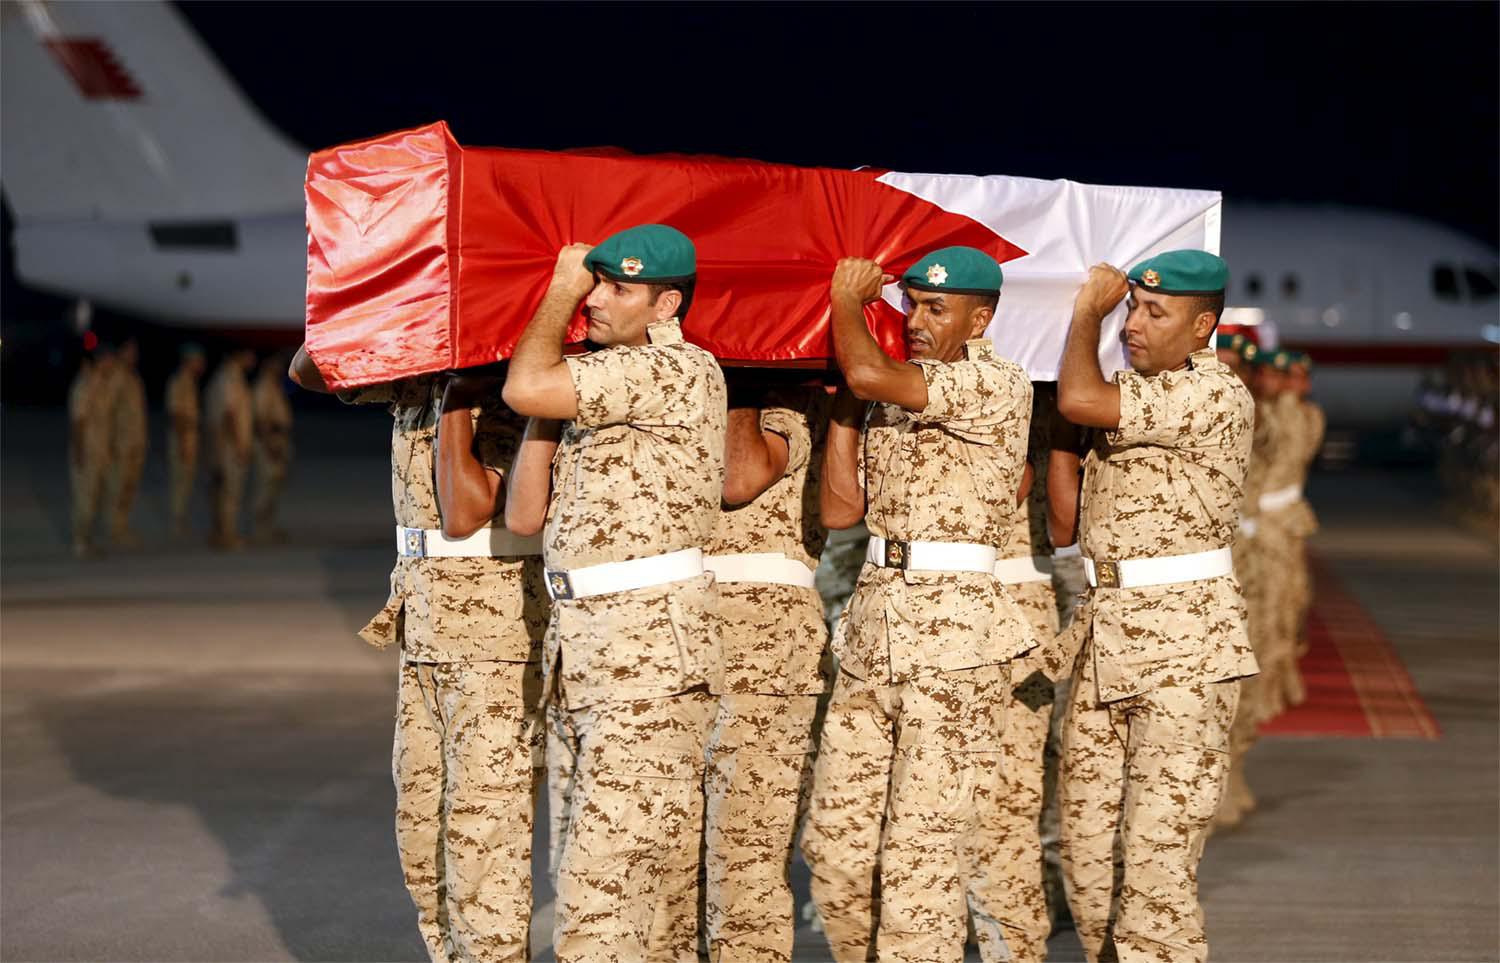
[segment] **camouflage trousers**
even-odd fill
[[[93,535],[93,531],[105,489],[105,473],[97,462],[85,459],[83,464],[70,464],[70,472],[72,503],[72,532],[75,548],[82,550],[88,547]]]
[[[407,663],[402,665],[392,769],[397,792],[396,835],[405,882],[418,911],[418,927],[433,962],[528,960],[531,910],[531,831],[535,788],[540,776],[540,728],[537,723],[542,680],[539,663],[494,662],[462,663]]]
[[[812,872],[812,891],[834,958],[840,962],[869,960],[873,949],[881,961],[959,961],[964,957],[969,880],[973,872],[970,839],[977,828],[977,803],[1000,792],[1000,744],[1004,729],[1009,664],[932,674],[893,685],[839,674],[823,724],[802,850]]]
[[[711,961],[785,961],[791,958],[795,921],[789,873],[804,788],[810,783],[814,749],[812,731],[818,700],[816,695],[727,694],[722,696],[707,748],[705,857],[706,869],[705,920]]]
[[[1001,750],[1001,781],[996,793],[976,793],[977,830],[972,839],[973,874],[968,895],[981,957],[987,963],[1006,961],[1041,961],[1045,956],[1051,921],[1044,881],[1040,820],[1043,808],[1046,746],[1053,712],[1055,683],[1062,660],[1056,650],[1058,621],[1055,593],[1049,581],[1008,586],[1009,593],[1026,618],[1040,644],[1011,663],[1011,678]]]
[[[138,446],[133,445],[113,455],[110,467],[106,502],[111,536],[116,539],[125,538],[129,532],[129,518],[134,505],[146,457],[146,448],[143,444]]]
[[[1265,703],[1263,714],[1268,719],[1280,714],[1287,706],[1301,702],[1302,684],[1298,659],[1297,637],[1300,632],[1294,571],[1302,560],[1303,539],[1280,526],[1263,519],[1254,540],[1259,575],[1257,593],[1263,602],[1257,615],[1261,622],[1260,638],[1261,646],[1256,653],[1261,670],[1260,687]]]
[[[554,889],[561,864],[561,859],[577,770],[578,738],[571,725],[568,711],[554,699],[548,703],[546,711],[546,745],[545,749],[549,810],[549,835],[548,866]]]
[[[1070,907],[1089,961],[1206,961],[1207,945],[1198,898],[1197,867],[1221,794],[1228,761],[1230,731],[1239,695],[1239,681],[1159,688],[1107,704],[1098,701],[1090,641],[1084,648],[1064,723],[1060,800],[1062,812],[1061,854]]]
[[[704,686],[684,693],[661,698],[594,705],[566,711],[566,728],[578,751],[558,871],[554,947],[558,963],[584,962],[697,961],[700,850],[702,841],[704,746],[719,701]]]
[[[172,523],[174,532],[179,534],[185,531],[195,474],[198,454],[198,436],[196,432],[184,433],[169,430],[168,439],[169,496]]]
[[[210,478],[211,498],[215,536],[220,539],[232,541],[238,538],[238,522],[247,466],[233,455],[224,455],[217,459]]]
[[[257,446],[253,459],[253,490],[251,498],[253,531],[259,538],[268,536],[273,533],[276,511],[288,472],[288,463],[286,459],[269,456]]]

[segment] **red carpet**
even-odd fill
[[[1306,701],[1263,726],[1263,735],[1438,739],[1441,731],[1418,693],[1407,670],[1381,629],[1326,565],[1314,558],[1312,564],[1315,599],[1308,626],[1310,649],[1300,663],[1307,690]]]

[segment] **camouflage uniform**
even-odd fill
[[[1071,629],[1083,642],[1064,728],[1061,784],[1062,858],[1072,912],[1088,959],[1151,960],[1205,960],[1207,949],[1197,897],[1196,867],[1222,788],[1239,679],[1257,670],[1245,631],[1245,607],[1236,579],[1230,576],[1135,588],[1098,587],[1091,591]],[[1252,398],[1210,348],[1191,353],[1187,369],[1146,377],[1130,371],[1119,373],[1120,427],[1100,435],[1086,461],[1079,535],[1083,553],[1097,562],[1170,556],[1229,547],[1235,535],[1251,443]],[[1124,865],[1114,860],[1117,835]]]
[[[717,592],[711,573],[649,587],[554,602],[544,664],[565,712],[566,740],[576,747],[577,759],[558,875],[554,947],[559,963],[582,960],[696,959],[704,744],[716,707],[722,669],[713,616]],[[650,345],[616,347],[566,359],[577,395],[578,415],[564,427],[552,469],[552,496],[543,535],[548,570],[565,571],[706,546],[719,516],[727,403],[724,379],[711,354],[684,342],[676,319],[649,327]]]
[[[70,425],[70,446],[69,457],[72,494],[72,533],[75,553],[84,554],[89,551],[96,518],[103,497],[106,466],[109,460],[111,418],[109,414],[108,372],[95,363],[79,370],[70,387],[67,406]]]
[[[198,377],[184,365],[166,383],[165,405],[168,418],[167,437],[171,516],[174,532],[181,534],[186,528],[188,511],[198,456],[201,421]]]
[[[253,412],[251,396],[244,369],[231,357],[222,362],[207,386],[204,405],[206,417],[215,540],[230,546],[238,541],[238,516],[253,437]]]
[[[1300,497],[1292,504],[1274,508],[1261,504],[1257,516],[1255,537],[1262,567],[1266,629],[1262,689],[1270,715],[1279,714],[1286,706],[1300,703],[1304,692],[1297,660],[1298,612],[1297,583],[1299,567],[1305,566],[1304,539],[1316,529],[1316,521],[1305,499]],[[1310,422],[1302,413],[1300,400],[1290,392],[1283,392],[1268,404],[1273,436],[1263,482],[1262,498],[1303,483],[1308,462]]]
[[[793,945],[794,905],[788,877],[804,784],[810,780],[814,750],[812,729],[819,696],[827,689],[827,630],[817,589],[774,583],[730,582],[719,585],[718,623],[724,661],[724,692],[708,744],[706,792],[706,929],[711,960],[790,960]],[[723,510],[709,550],[712,555],[778,552],[815,570],[827,535],[809,507],[815,503],[830,396],[820,389],[772,394],[761,411],[761,428],[786,438],[789,455],[784,475],[751,503]]]
[[[1052,926],[1044,880],[1040,821],[1044,802],[1045,758],[1057,681],[1070,673],[1074,655],[1062,647],[1071,637],[1058,636],[1057,597],[1050,577],[1006,586],[1040,644],[1013,661],[1001,750],[1002,780],[996,793],[978,797],[978,830],[973,838],[974,877],[969,888],[981,958],[989,963],[1007,960],[1041,961]],[[1021,505],[1009,504],[1005,557],[1034,559],[1040,572],[1050,572],[1052,547],[1047,529],[1048,424],[1051,416],[1049,395],[1038,390],[1033,408],[1028,457],[1035,473],[1029,496]]]
[[[834,639],[840,669],[822,732],[802,850],[812,871],[812,891],[836,960],[866,960],[873,937],[881,960],[962,959],[971,855],[966,841],[976,828],[976,802],[997,791],[1010,659],[1036,644],[1025,618],[992,573],[907,570],[866,564]],[[918,414],[887,403],[871,408],[862,436],[861,485],[867,496],[867,524],[874,535],[901,540],[963,542],[998,547],[1003,558],[1009,533],[1002,520],[1013,507],[1023,472],[1032,389],[1020,367],[996,358],[988,340],[967,343],[965,360],[950,364],[919,362],[928,384],[928,407]]]
[[[391,591],[384,607],[359,634],[377,648],[399,643],[402,658],[392,765],[397,798],[396,836],[405,882],[418,911],[419,928],[432,961],[528,960],[531,910],[531,850],[534,791],[541,772],[541,645],[549,608],[539,557],[399,557],[391,576]],[[443,387],[439,378],[424,377],[342,393],[348,403],[388,403],[394,420],[391,453],[392,487],[396,524],[406,528],[436,529],[441,526],[435,479],[436,433]],[[508,472],[524,430],[526,420],[505,408],[497,391],[473,411],[475,456],[490,469]]]
[[[1235,574],[1247,604],[1247,635],[1258,663],[1264,665],[1267,654],[1266,636],[1268,628],[1264,600],[1266,575],[1257,538],[1259,499],[1264,492],[1265,471],[1275,439],[1274,417],[1265,403],[1256,401],[1251,452],[1244,486],[1242,517],[1232,548]],[[1269,718],[1263,692],[1265,676],[1255,675],[1243,678],[1231,733],[1231,755],[1225,790],[1215,822],[1216,826],[1229,827],[1237,824],[1254,806],[1254,799],[1244,772],[1243,760],[1257,739],[1259,726]]]
[[[252,499],[255,535],[264,538],[273,534],[275,512],[285,480],[292,455],[291,436],[292,410],[283,387],[284,376],[278,366],[263,366],[252,390],[255,440],[254,451],[254,491]],[[505,471],[508,465],[498,467]]]
[[[147,453],[148,436],[145,387],[142,378],[134,366],[120,362],[109,384],[111,412],[109,480],[107,500],[111,538],[118,543],[128,543],[136,540],[129,528],[129,517],[134,504]]]
[[[1306,540],[1317,528],[1317,520],[1305,498],[1301,501],[1305,508],[1303,546],[1294,557],[1291,594],[1293,619],[1293,633],[1296,640],[1296,652],[1299,657],[1307,652],[1306,623],[1313,599],[1310,568],[1305,545]],[[1302,418],[1299,484],[1305,488],[1311,468],[1321,448],[1326,428],[1326,416],[1321,406],[1307,398],[1299,401],[1299,412]]]

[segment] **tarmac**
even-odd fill
[[[298,450],[281,514],[286,540],[228,555],[167,539],[164,445],[156,436],[134,520],[145,547],[84,562],[69,555],[64,420],[59,411],[9,408],[0,413],[0,956],[5,960],[423,960],[394,848],[390,751],[395,702],[395,654],[365,647],[353,633],[383,602],[392,553],[387,420],[383,413],[318,404],[298,413]],[[1381,474],[1352,469],[1316,475],[1309,490],[1323,524],[1313,548],[1389,639],[1442,731],[1437,740],[1297,736],[1264,738],[1249,758],[1248,772],[1261,807],[1241,828],[1212,838],[1199,875],[1213,959],[1225,961],[1500,960],[1500,584],[1494,540],[1452,526],[1440,515],[1435,477],[1424,473]],[[552,897],[538,831],[534,938],[539,959],[546,959]],[[819,934],[806,922],[799,928],[797,960],[828,959]],[[1064,929],[1051,940],[1052,960],[1082,960],[1075,935]],[[807,869],[798,863],[793,880],[805,899]],[[203,529],[208,511],[200,493],[194,515]]]

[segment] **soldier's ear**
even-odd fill
[[[679,315],[683,297],[682,291],[675,289],[668,289],[658,296],[655,306],[655,313],[657,321],[665,321]]]
[[[971,328],[969,340],[980,338],[991,322],[994,314],[994,308],[987,305],[980,305],[971,316]]]

